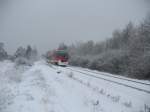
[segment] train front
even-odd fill
[[[69,57],[68,52],[65,50],[56,50],[53,54],[52,61],[54,64],[62,66],[67,66],[68,65],[68,61]]]

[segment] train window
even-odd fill
[[[56,56],[60,56],[68,58],[68,53],[65,51],[57,51],[56,54]]]

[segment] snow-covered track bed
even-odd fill
[[[119,103],[120,105],[124,105],[125,107],[130,108],[134,110],[136,110],[136,112],[149,112],[150,110],[150,90],[149,81],[143,80],[132,79],[120,76],[116,76],[120,78],[115,78],[115,77],[112,73],[110,75],[114,76],[114,77],[105,76],[105,74],[109,74],[109,73],[104,73],[103,71],[101,76],[100,74],[101,72],[100,72],[96,74],[94,70],[89,70],[88,72],[85,68],[75,67],[70,66],[66,67],[53,66],[56,71],[60,71],[62,75],[63,74],[66,75],[72,79],[73,80],[89,88],[94,91],[101,96],[101,95],[106,98],[115,103]],[[126,79],[128,80],[123,80]],[[139,82],[141,83],[138,83]],[[145,109],[142,109],[143,108]],[[142,111],[143,110],[145,111]]]
[[[143,81],[145,80],[142,81],[138,80],[125,77],[121,76],[113,75],[109,73],[100,72],[95,70],[91,70],[86,68],[76,67],[68,65],[70,66],[68,67],[73,67],[70,69],[76,68],[76,69],[84,71],[84,72],[88,72],[93,73],[98,75],[102,75],[108,77],[110,77],[123,80],[136,83],[139,84],[147,85],[150,86],[150,81]]]
[[[137,81],[130,79],[119,77],[113,75],[109,75],[105,73],[92,72],[92,71],[84,69],[78,69],[74,67],[67,67],[64,69],[68,69],[72,71],[80,73],[81,75],[85,75],[88,76],[102,80],[104,80],[111,83],[115,83],[115,84],[124,86],[130,88],[143,92],[148,93],[146,94],[150,94],[150,83],[148,83]]]

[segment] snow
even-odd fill
[[[97,79],[86,76],[80,75],[82,74],[67,69],[63,67],[57,67],[52,65],[48,65],[44,60],[36,61],[33,66],[27,66],[23,65],[17,66],[14,62],[6,61],[0,62],[0,103],[0,112],[149,112],[150,102],[150,94],[142,92],[118,85]],[[80,70],[83,68],[73,68]],[[143,87],[149,90],[150,90],[148,87]],[[112,78],[112,80],[117,80],[115,79]],[[146,81],[141,81],[144,82]]]

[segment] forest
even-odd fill
[[[91,40],[87,42],[82,42],[74,44],[68,46],[68,51],[70,55],[70,64],[75,66],[79,66],[92,69],[111,73],[121,75],[128,77],[140,79],[150,79],[150,16],[149,14],[139,25],[135,25],[131,22],[127,24],[125,28],[121,30],[115,30],[113,33],[111,38],[106,40],[107,41],[99,42],[94,42]]]

